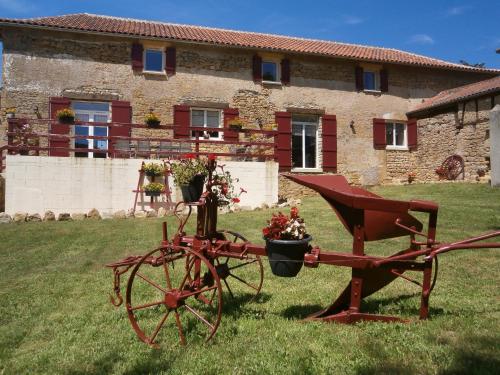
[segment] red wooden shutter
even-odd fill
[[[131,128],[130,124],[132,120],[132,108],[128,101],[111,101],[111,119],[113,123],[129,124],[127,125],[113,126],[109,126],[108,137],[131,137]],[[111,139],[108,143],[108,147],[110,155],[113,155],[114,147],[115,143],[120,139]],[[117,155],[120,156],[125,156],[123,155]]]
[[[355,79],[356,89],[357,91],[361,91],[364,90],[364,78],[363,76],[364,72],[362,67],[357,66],[355,69]]]
[[[377,118],[373,119],[373,135],[374,149],[385,149],[386,147],[386,123],[384,119],[375,119]]]
[[[386,69],[382,69],[380,72],[380,88],[381,92],[387,92],[388,90],[388,73]]]
[[[292,166],[291,159],[291,114],[287,112],[275,112],[275,119],[278,126],[278,133],[276,143],[276,148],[277,158],[279,165],[279,171],[290,171]]]
[[[223,110],[224,120],[224,128],[228,128],[229,126],[228,122],[239,116],[239,112],[238,109],[227,108]],[[239,138],[239,136],[238,132],[232,131],[225,131],[224,134],[224,139],[225,141],[238,142]]]
[[[71,125],[63,124],[58,124],[56,114],[60,110],[66,108],[70,108],[71,102],[68,98],[60,97],[51,97],[49,102],[50,116],[51,119],[56,120],[51,122],[50,127],[50,134],[65,135],[69,135],[70,133]],[[49,138],[49,156],[56,156],[69,157],[69,151],[61,150],[61,148],[70,148],[70,139],[53,138],[55,139]]]
[[[262,58],[258,55],[254,55],[253,58],[253,78],[254,82],[261,82],[262,80]]]
[[[322,115],[322,152],[323,160],[322,164],[323,171],[328,172],[337,172],[337,121],[335,115]]]
[[[281,83],[284,85],[288,85],[290,82],[290,60],[288,59],[283,59],[281,62]]]
[[[138,43],[134,43],[133,42],[131,51],[132,69],[135,71],[142,71],[143,69],[143,48],[142,44]]]
[[[165,63],[166,73],[169,75],[174,75],[176,71],[176,48],[174,47],[167,47],[165,53]]]
[[[411,150],[416,150],[417,148],[417,132],[418,134],[417,120],[415,119],[409,119],[407,123],[407,132],[408,148]]]
[[[190,138],[190,131],[189,129],[191,121],[190,116],[190,107],[185,105],[174,105],[174,138]]]

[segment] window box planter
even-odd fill
[[[238,131],[238,132],[242,131],[243,128],[241,124],[229,124],[229,129],[233,130],[234,131]]]
[[[160,121],[158,120],[150,120],[146,122],[147,127],[152,128],[158,128],[160,125]]]
[[[74,116],[60,116],[59,118],[58,116],[58,121],[60,124],[69,125],[74,124],[75,118]]]
[[[145,191],[145,195],[151,197],[158,197],[160,196],[162,192],[160,191]]]
[[[204,175],[196,175],[191,181],[188,185],[182,185],[180,186],[184,202],[197,202],[200,198],[203,192],[205,177]]]
[[[268,258],[272,272],[274,275],[282,277],[295,277],[299,272],[303,266],[304,254],[308,251],[309,243],[312,239],[312,236],[306,235],[304,239],[300,240],[280,240],[266,239],[266,249]]]

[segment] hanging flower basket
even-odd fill
[[[204,183],[205,179],[205,175],[197,175],[186,185],[182,185],[180,186],[184,202],[197,202],[200,198],[203,192]]]
[[[75,120],[75,114],[73,110],[69,108],[65,108],[56,112],[56,116],[60,124],[73,124]]]
[[[263,234],[266,241],[266,250],[272,273],[277,276],[284,277],[292,277],[296,276],[302,267],[304,259],[304,255],[309,249],[309,243],[313,238],[307,234],[303,219],[299,216],[297,207],[291,207],[290,218],[280,212],[273,215],[267,226],[263,228]]]

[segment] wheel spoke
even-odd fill
[[[188,276],[190,276],[190,273],[193,266],[195,262],[195,258],[193,257],[191,264],[187,270],[181,283],[178,289],[181,290],[183,290],[183,288],[187,280]]]
[[[165,303],[163,302],[165,301],[157,301],[159,302],[154,302],[141,305],[135,306],[136,307],[131,307],[130,310],[134,311],[136,310],[143,309],[148,307],[157,306]]]
[[[164,252],[162,251],[163,266],[165,273],[167,287],[169,290],[172,289],[171,281],[169,272],[168,267],[168,265],[166,261]]]
[[[136,275],[154,287],[166,294],[168,292],[163,288],[159,286],[159,285],[152,281],[147,278],[138,272],[136,272]]]
[[[215,284],[214,286],[203,289],[186,294],[183,294],[182,297],[186,297],[185,298],[193,296],[197,296],[202,293],[218,288],[217,287]]]
[[[205,324],[210,328],[213,330],[214,328],[214,326],[205,318],[198,312],[194,309],[189,306],[190,305],[185,304],[184,307],[189,311],[198,319]]]
[[[180,339],[182,345],[186,345],[186,340],[183,331],[182,326],[179,315],[179,314],[176,308],[175,313],[176,325],[177,325],[179,333]]]
[[[231,273],[229,273],[229,277],[230,276],[236,279],[241,282],[257,291],[259,290],[259,288],[251,284],[237,276]]]
[[[158,333],[162,327],[168,317],[170,313],[170,309],[164,316],[155,329],[153,333],[150,338],[150,343],[152,344],[154,341]]]
[[[239,265],[234,266],[229,268],[229,270],[233,270],[244,266],[247,265],[254,263],[258,261],[258,259],[252,259],[254,260],[248,262],[237,264]]]
[[[227,288],[228,291],[232,298],[234,299],[234,296],[230,288],[228,283],[227,283],[226,279],[222,279]]]

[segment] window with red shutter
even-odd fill
[[[64,124],[59,124],[56,118],[57,118],[56,113],[60,110],[66,108],[70,108],[71,104],[70,99],[62,97],[51,97],[49,101],[50,118],[52,119],[50,126],[50,133],[60,135],[70,135],[71,126]],[[69,157],[69,151],[61,150],[61,148],[70,148],[70,139],[49,138],[49,156],[54,156]]]
[[[379,150],[387,148],[386,147],[386,120],[384,119],[375,119],[377,118],[373,119],[373,140],[374,148]]]
[[[382,69],[381,71],[380,69],[380,91],[383,92],[387,92],[388,90],[388,73],[386,69]]]
[[[409,119],[407,123],[407,132],[408,148],[411,150],[416,150],[418,146],[417,138],[418,132],[417,120],[415,119]]]
[[[225,108],[227,109],[224,109],[223,114],[224,128],[229,128],[229,121],[230,121],[239,116],[239,112],[238,109],[229,108]],[[223,135],[223,137],[225,141],[238,142],[239,138],[239,136],[238,132],[232,131],[225,131]]]
[[[185,105],[174,105],[174,138],[190,138],[189,130],[190,124],[190,107]]]
[[[254,82],[261,82],[262,80],[262,58],[258,55],[257,54],[253,56],[253,78]]]
[[[131,136],[131,128],[130,124],[132,120],[132,108],[128,101],[112,101],[111,106],[111,121],[114,123],[120,123],[120,126],[115,125],[109,127],[109,131],[108,133],[110,137],[129,137]],[[125,152],[114,155],[114,149],[127,150],[130,148],[130,140],[122,139],[115,139],[111,138],[111,141],[109,145],[109,150],[110,156],[126,157],[130,156]]]
[[[324,172],[337,172],[337,121],[335,115],[322,115],[322,147],[323,163],[322,168]]]
[[[275,119],[278,126],[278,134],[276,137],[275,145],[276,149],[276,155],[279,166],[279,171],[290,171],[292,166],[291,159],[291,114],[287,112],[275,112]]]
[[[355,69],[355,80],[356,90],[358,91],[362,91],[364,88],[363,67],[356,66]]]
[[[283,59],[281,62],[281,83],[284,85],[288,85],[290,82],[290,60],[288,59]]]
[[[135,71],[142,71],[143,69],[143,48],[142,44],[138,43],[133,43],[132,46],[131,53],[132,69]]]
[[[165,65],[166,73],[169,75],[174,75],[176,72],[176,48],[174,47],[167,47],[165,53]]]

